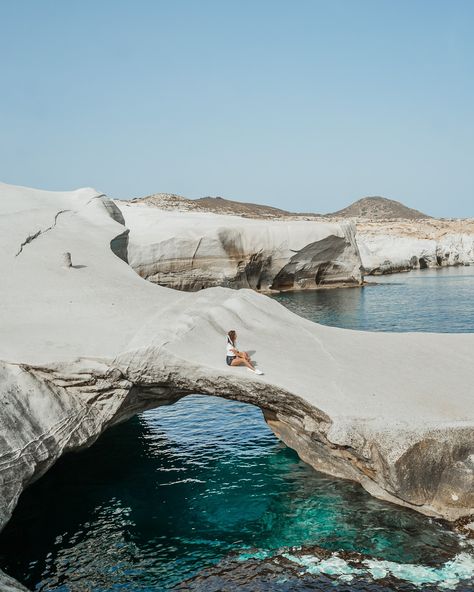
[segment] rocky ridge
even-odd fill
[[[116,206],[121,210],[129,230],[128,261],[140,276],[162,286],[193,291],[216,286],[236,288],[251,288],[258,291],[302,290],[336,286],[358,286],[362,284],[361,261],[355,237],[355,226],[349,222],[306,221],[297,219],[255,219],[197,211],[166,209],[144,203],[115,201]]]
[[[164,193],[158,193],[130,200],[119,200],[134,204],[139,204],[156,207],[162,210],[195,211],[254,218],[273,219],[285,219],[292,218],[310,220],[321,220],[325,218],[350,218],[374,221],[381,220],[414,220],[431,219],[431,217],[417,210],[408,207],[398,201],[378,196],[361,198],[348,206],[338,211],[326,214],[293,212],[270,206],[260,204],[245,202],[219,197],[205,197],[193,199],[174,194]]]
[[[474,219],[436,219],[396,201],[382,197],[365,197],[339,211],[326,215],[295,213],[255,204],[247,204],[220,198],[203,198],[194,200],[168,194],[157,194],[150,196],[116,204],[140,204],[166,211],[201,212],[219,213],[230,216],[288,222],[302,221],[339,226],[353,224],[351,234],[355,236],[356,249],[361,260],[361,272],[366,275],[376,275],[419,269],[474,264]],[[234,274],[234,281],[224,280],[221,284],[218,273],[208,285],[230,285],[234,287],[251,287],[255,289],[258,282],[240,283]],[[172,277],[159,272],[155,277],[158,283],[184,289],[194,289],[178,282],[167,284],[167,279],[172,281]],[[328,264],[323,260],[319,259],[309,275],[316,279],[319,268]],[[352,279],[345,282],[339,273],[335,282],[329,285],[357,285]],[[253,261],[255,257],[259,258],[258,251],[248,254],[242,254],[241,260]],[[306,286],[311,289],[325,287],[311,280]],[[298,289],[299,285],[297,279],[291,289]],[[302,265],[307,264],[307,259],[303,258]],[[160,268],[159,264],[155,260],[155,267]],[[203,270],[203,278],[207,273]],[[150,278],[155,274],[149,273]]]
[[[169,211],[179,210],[180,211],[186,211],[205,212],[226,215],[234,215],[251,218],[274,219],[279,219],[287,217],[299,217],[300,215],[296,214],[277,208],[269,206],[251,203],[241,202],[220,197],[204,197],[195,199],[191,199],[174,194],[164,193],[158,193],[144,197],[132,199],[129,203],[156,207],[162,210]]]

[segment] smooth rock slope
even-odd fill
[[[211,394],[259,405],[274,432],[319,471],[360,482],[370,494],[450,521],[474,512],[474,404],[471,370],[474,335],[392,334],[357,332],[321,326],[296,316],[270,298],[251,291],[214,288],[194,293],[174,291],[142,280],[126,262],[127,233],[115,204],[90,188],[59,194],[0,184],[0,251],[2,271],[0,310],[0,529],[10,517],[22,490],[39,477],[64,453],[91,445],[107,427],[145,409],[172,403],[190,393]],[[224,360],[224,334],[233,327],[240,333],[240,346],[256,351],[254,358],[266,374],[261,378],[243,369],[226,367]],[[64,252],[71,253],[72,267],[64,266]]]
[[[128,252],[129,262],[141,277],[166,287],[194,291],[204,288],[219,286],[237,288],[250,288],[260,291],[313,289],[328,286],[356,286],[362,284],[361,261],[355,237],[355,227],[349,222],[335,223],[286,219],[253,219],[196,210],[164,209],[172,206],[157,207],[148,201],[114,202],[123,214],[130,232]]]

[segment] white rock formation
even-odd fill
[[[357,241],[364,269],[367,274],[381,274],[414,269],[448,266],[469,265],[474,263],[474,222],[470,220],[431,220],[372,222],[358,222],[357,227]]]
[[[91,445],[105,428],[145,409],[172,403],[190,393],[212,394],[258,405],[276,434],[310,464],[325,473],[357,481],[374,496],[451,520],[474,512],[474,404],[472,374],[473,335],[391,334],[356,332],[317,325],[293,314],[272,299],[249,290],[215,288],[193,293],[170,290],[141,279],[126,262],[126,233],[115,205],[89,188],[60,194],[0,184],[0,252],[2,271],[0,314],[0,528],[7,522],[23,489],[40,476],[65,452]],[[265,372],[263,378],[224,364],[224,335],[231,327],[238,330],[241,346],[256,350],[255,359]],[[65,252],[71,253],[73,266],[65,269],[60,260]]]
[[[261,291],[313,289],[325,286],[361,285],[361,262],[355,238],[355,227],[351,222],[333,223],[318,221],[253,219],[207,212],[162,209],[145,203],[115,201],[116,205],[122,212],[130,232],[128,251],[129,262],[141,277],[167,287],[193,291],[216,286],[239,288],[250,288]]]

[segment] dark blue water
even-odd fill
[[[315,472],[275,438],[266,425],[259,410],[251,406],[195,394],[172,406],[152,410],[106,432],[91,449],[63,458],[47,475],[24,492],[14,516],[0,538],[0,567],[35,590],[92,591],[124,590],[128,591],[195,590],[407,590],[420,583],[432,591],[445,586],[460,590],[471,590],[474,561],[470,544],[443,524],[409,511],[371,498],[358,485],[329,478]],[[474,331],[474,269],[465,268],[438,272],[423,271],[383,278],[380,284],[363,288],[280,295],[277,299],[297,313],[326,324],[374,330]],[[337,552],[358,552],[370,557],[355,559]]]
[[[446,332],[453,333],[474,332],[474,267],[459,267],[453,268],[430,269],[373,278],[369,278],[370,284],[361,289],[341,289],[294,293],[284,293],[275,298],[294,312],[316,322],[345,328],[375,331],[389,331]]]

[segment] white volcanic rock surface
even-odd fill
[[[464,265],[474,263],[474,220],[446,220],[427,219],[409,221],[401,220],[393,221],[357,221],[357,241],[364,269],[369,273],[387,273],[418,268],[443,266]]]
[[[59,194],[0,184],[0,228],[2,276],[0,310],[0,527],[8,520],[22,490],[67,451],[90,445],[107,427],[145,409],[171,403],[190,393],[213,394],[259,405],[270,427],[307,462],[324,472],[360,482],[372,495],[452,520],[474,512],[474,406],[472,370],[474,335],[396,334],[358,332],[321,326],[294,315],[275,301],[254,291],[213,288],[194,293],[176,291],[146,282],[110,249],[123,254],[124,228],[114,204],[89,188]],[[225,333],[236,328],[240,347],[252,351],[253,358],[266,374],[262,377],[225,365]],[[64,252],[71,252],[73,268],[62,267]]]
[[[360,253],[364,272],[370,274],[391,273],[426,267],[452,266],[474,263],[474,219],[436,219],[396,201],[381,197],[364,197],[338,212],[324,215],[294,213],[270,207],[218,198],[189,199],[171,194],[156,194],[126,202],[120,201],[116,203],[121,209],[125,205],[146,207],[149,212],[155,208],[162,211],[228,215],[281,222],[311,221],[315,224],[327,224],[340,229],[334,233],[339,237],[341,230]],[[247,260],[249,273],[235,273],[235,265],[221,257],[210,261],[198,256],[199,266],[193,258],[195,244],[186,244],[187,235],[183,218],[183,237],[177,242],[159,246],[156,233],[148,233],[147,243],[136,238],[134,227],[137,222],[142,232],[144,224],[137,212],[131,210],[128,215],[132,232],[132,249],[136,249],[136,268],[143,277],[167,286],[188,289],[198,289],[202,286],[222,285],[256,288],[259,279],[271,285],[271,273],[264,273],[261,279],[258,265],[265,261],[262,252],[240,253],[240,260]],[[324,257],[313,263],[311,271],[318,268],[327,273],[326,280],[344,284],[343,274],[348,271],[353,254],[349,248],[342,254],[336,254],[337,242],[319,249],[336,260],[343,261],[342,272],[334,274],[332,269],[324,269]],[[311,273],[293,283],[293,289],[319,287],[310,284]],[[187,257],[172,259],[172,245],[177,247],[176,255],[184,249]],[[308,267],[309,253],[305,253],[299,267]],[[155,228],[161,232],[160,223],[154,219]],[[199,250],[201,255],[205,254],[201,244]],[[355,226],[357,230],[355,242],[353,238]],[[189,268],[191,259],[193,263],[191,274]],[[275,252],[266,250],[267,256]],[[222,250],[221,244],[214,251]],[[198,225],[199,218],[193,218]]]
[[[283,289],[312,289],[327,285],[357,285],[361,283],[361,262],[355,238],[354,227],[350,222],[332,223],[320,221],[251,219],[233,215],[223,215],[210,212],[169,210],[144,202],[116,202],[130,230],[128,254],[130,265],[144,278],[167,287],[196,291],[206,287],[221,286],[239,288],[245,287],[264,291]]]
[[[77,355],[110,356],[120,352],[134,334],[142,321],[156,310],[157,288],[142,281],[130,267],[113,253],[109,246],[112,239],[125,229],[111,218],[106,208],[115,208],[114,204],[91,189],[82,189],[75,192],[48,192],[0,184],[0,244],[2,263],[2,296],[0,300],[0,359],[21,361],[33,363],[47,361],[69,359]],[[62,268],[63,252],[71,252],[73,269]],[[160,297],[160,304],[179,298],[179,294],[164,291]],[[137,288],[140,292],[140,307],[136,305]],[[23,246],[27,239],[39,235]]]

